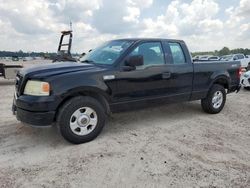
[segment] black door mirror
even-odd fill
[[[133,55],[135,56],[131,56],[127,59],[125,64],[128,66],[133,67],[140,66],[144,64],[143,61],[143,56],[141,55]]]

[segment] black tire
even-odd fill
[[[226,100],[226,92],[224,87],[220,85],[216,84],[214,84],[209,91],[206,98],[205,98],[201,100],[201,104],[202,108],[206,113],[215,114],[219,113],[223,108],[225,104]],[[216,92],[221,92],[223,97],[221,105],[219,107],[215,108],[213,104],[212,100]]]
[[[95,99],[91,97],[85,96],[78,96],[80,97],[75,97],[66,102],[60,109],[57,118],[57,125],[59,128],[62,136],[68,141],[74,144],[79,144],[83,143],[88,142],[94,139],[99,135],[103,128],[105,124],[106,118],[105,111],[102,105]],[[89,134],[85,135],[78,135],[74,133],[70,127],[70,123],[72,116],[73,112],[83,107],[88,107],[92,109],[96,112],[97,118],[97,123],[95,127]]]
[[[250,87],[244,87],[244,89],[250,91]]]

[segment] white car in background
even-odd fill
[[[193,61],[219,61],[220,59],[220,57],[219,56],[205,55],[201,55],[193,57]]]
[[[220,60],[220,57],[218,56],[211,56],[207,59],[210,61],[216,61]]]
[[[210,55],[203,55],[205,56],[201,56],[199,59],[199,60],[203,61],[210,60],[208,59],[212,56]]]
[[[250,90],[250,71],[246,71],[248,72],[243,73],[241,77],[241,84],[246,90]]]
[[[243,54],[232,54],[230,55],[226,55],[221,57],[220,60],[225,61],[240,61],[241,63],[241,67],[246,68],[250,62],[250,58],[246,56]]]

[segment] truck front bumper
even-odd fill
[[[43,97],[43,98],[28,96],[21,96],[17,97],[15,93],[12,107],[12,111],[14,115],[16,115],[17,120],[18,120],[24,123],[36,126],[47,126],[53,124],[55,120],[56,111],[56,107],[54,99],[51,97]]]
[[[51,125],[54,121],[55,113],[54,111],[42,112],[33,112],[22,109],[17,107],[13,104],[12,109],[14,115],[15,113],[17,120],[18,120],[24,123],[36,126],[46,126]]]

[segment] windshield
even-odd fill
[[[127,48],[131,45],[133,41],[115,40],[116,41],[111,41],[107,42],[93,50],[80,59],[81,62],[84,62],[98,64],[110,65],[114,63]]]
[[[223,56],[222,55],[221,60],[229,60],[234,56],[232,55],[225,55],[227,56]]]

